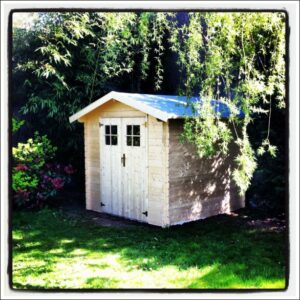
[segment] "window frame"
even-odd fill
[[[140,147],[141,145],[141,125],[139,124],[132,124],[128,125],[127,123],[126,128],[126,146],[131,147]],[[134,140],[136,139],[138,142],[138,144],[135,144]],[[139,129],[135,132],[135,131],[134,127],[138,128]],[[139,132],[137,133],[139,134],[134,134],[134,133]],[[131,128],[131,130],[127,130],[130,128]],[[129,140],[130,142],[130,143],[128,142]]]
[[[104,135],[105,145],[108,146],[118,146],[118,125],[106,124],[105,123],[104,131]],[[116,131],[116,133],[111,133],[114,131],[112,127],[115,127]],[[113,138],[116,138],[115,142],[113,142]],[[107,138],[109,138],[109,140],[108,140]],[[107,142],[109,141],[109,143]]]

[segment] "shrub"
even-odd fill
[[[18,118],[14,117],[12,119],[12,132],[14,133],[16,132],[24,125],[25,121],[23,120],[19,120]]]
[[[46,135],[40,136],[37,131],[32,138],[28,139],[26,143],[18,143],[17,147],[13,147],[13,160],[14,164],[12,172],[12,186],[14,194],[14,201],[16,205],[28,207],[41,207],[50,199],[57,195],[58,192],[71,180],[71,176],[75,171],[71,165],[64,166],[52,162],[57,148],[52,145],[51,142]]]

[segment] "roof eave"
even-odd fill
[[[103,104],[108,101],[113,97],[114,92],[113,91],[105,95],[99,99],[90,104],[76,113],[69,117],[69,122],[72,123],[80,118],[85,115],[89,113]]]
[[[127,97],[122,97],[122,95],[116,92],[112,91],[101,98],[92,103],[78,112],[69,117],[69,122],[72,123],[80,118],[96,109],[107,102],[111,100],[116,100],[124,104],[132,107],[143,112],[161,120],[165,122],[169,119],[169,118],[168,114],[164,112],[154,108],[148,106],[142,103],[139,103],[136,101],[125,98]]]

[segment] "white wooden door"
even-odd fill
[[[100,131],[100,190],[102,211],[113,214],[136,220],[147,221],[147,172],[146,139],[145,118],[103,118],[100,120],[101,124]]]
[[[122,209],[123,209],[121,200],[122,196],[121,182],[122,172],[120,161],[122,147],[120,139],[121,139],[121,119],[117,118],[103,118],[100,122],[100,201],[101,211],[117,215],[122,215]]]
[[[147,163],[146,150],[146,139],[145,118],[124,118],[122,121],[122,154],[125,159],[125,167],[123,164],[122,183],[123,192],[122,192],[124,207],[124,216],[131,219],[147,221],[147,196],[146,189],[147,185],[146,178]]]

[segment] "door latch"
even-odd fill
[[[148,214],[148,211],[145,211],[141,214],[144,214],[147,218]]]
[[[126,157],[124,153],[123,156],[121,158],[121,162],[123,165],[124,168],[125,166]]]
[[[100,203],[101,207],[105,206],[105,204],[101,202]]]

